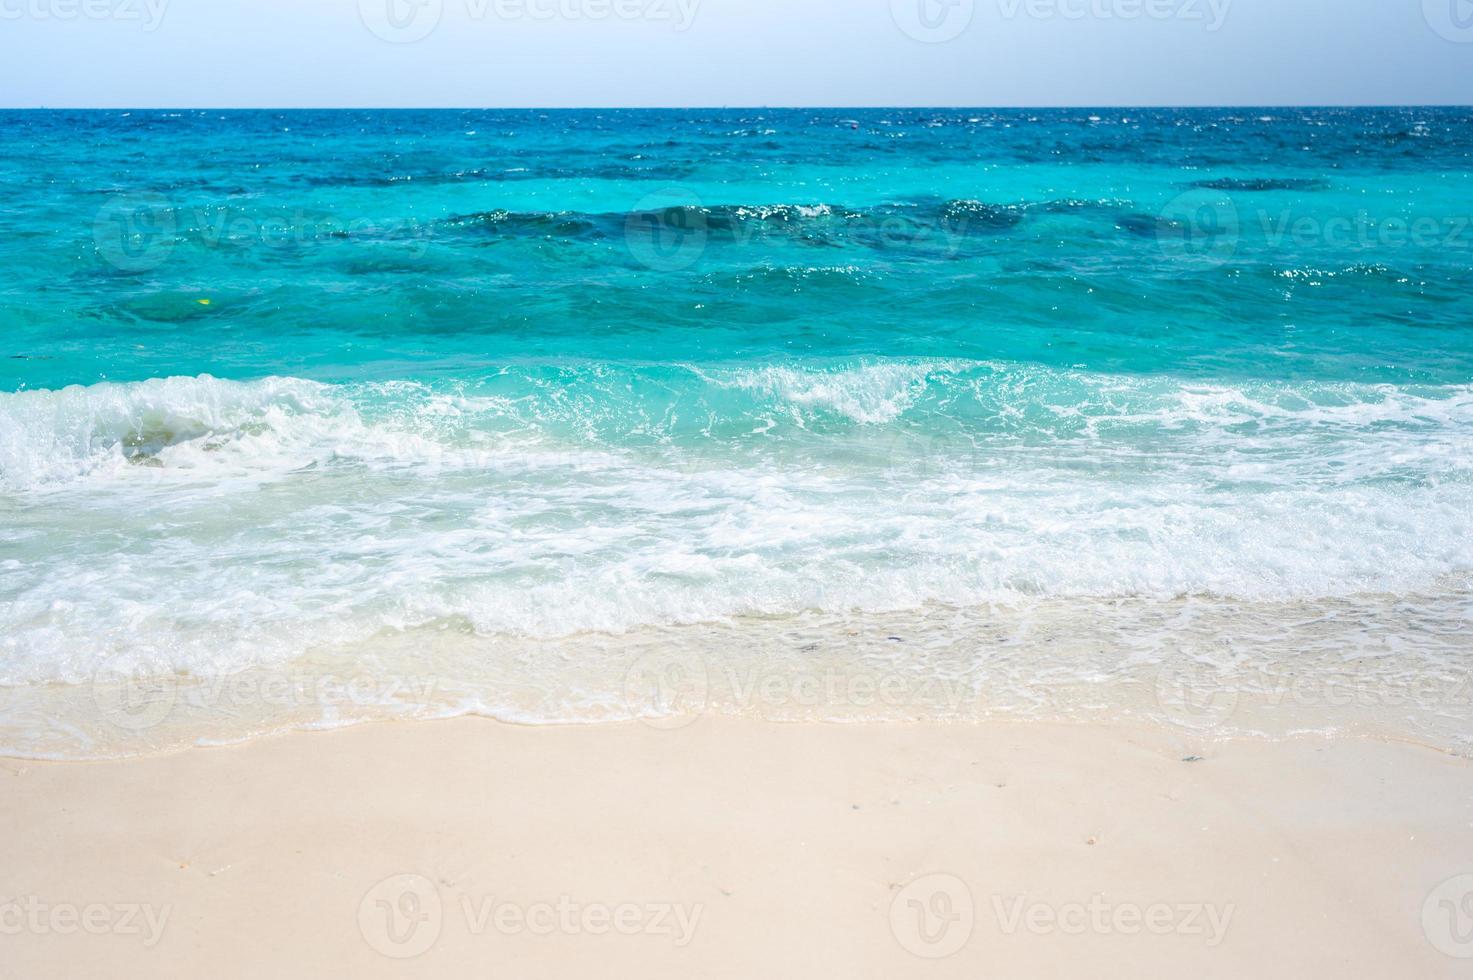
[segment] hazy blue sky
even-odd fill
[[[1473,0],[0,0],[0,104],[11,106],[298,106],[937,105],[1404,103],[1473,103]]]

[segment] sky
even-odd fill
[[[7,107],[816,106],[924,106],[1473,104],[1473,0],[0,0],[0,104]]]

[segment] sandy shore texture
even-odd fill
[[[253,977],[915,977],[1002,978],[1151,976],[1329,978],[1469,977],[1473,958],[1473,837],[1473,765],[1421,746],[1345,739],[1214,743],[1144,728],[1026,724],[874,726],[782,725],[705,717],[678,731],[634,725],[533,729],[479,720],[374,725],[114,763],[0,762],[0,978]]]

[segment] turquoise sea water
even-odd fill
[[[1083,674],[1184,654],[1165,626],[1147,655],[1122,646],[1121,602],[1151,621],[1172,604],[1193,603],[1220,632],[1250,622],[1291,658],[1295,625],[1330,618],[1345,628],[1312,644],[1325,658],[1347,662],[1399,655],[1462,671],[1473,536],[1473,120],[1466,109],[1375,110],[759,110],[634,112],[0,112],[0,690],[13,700],[95,684],[96,677],[211,677],[382,653],[456,679],[512,664],[455,703],[493,712],[528,699],[504,690],[518,676],[538,690],[536,720],[573,720],[606,697],[579,680],[580,647],[653,629],[818,616],[832,627],[933,610],[1048,608],[1094,656]],[[1208,641],[1216,667],[1242,657]],[[965,667],[985,670],[997,651],[979,650]],[[1108,629],[1084,609],[1114,609]]]

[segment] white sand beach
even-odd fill
[[[525,729],[480,719],[372,725],[124,761],[91,763],[0,762],[0,977],[660,977],[1190,977],[1387,978],[1467,976],[1473,949],[1466,916],[1473,875],[1473,765],[1421,746],[1350,738],[1211,742],[1146,727],[1041,724],[791,725],[706,717],[675,731],[637,724]]]

